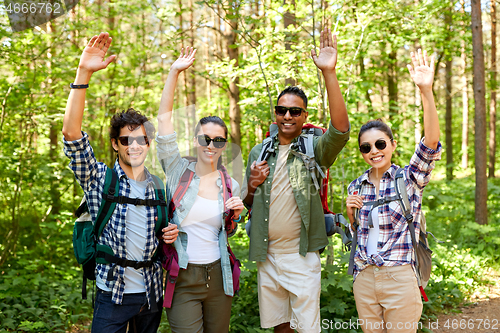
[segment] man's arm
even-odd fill
[[[84,50],[81,57],[74,83],[76,85],[88,84],[93,73],[107,67],[117,56],[113,55],[104,60],[104,58],[112,40],[108,33],[102,33],[98,36],[93,36]],[[81,130],[85,101],[86,89],[71,89],[67,104],[63,121],[63,127],[62,132],[66,141],[73,141],[82,138]]]
[[[331,122],[334,127],[341,132],[347,132],[349,129],[349,123],[347,111],[339,85],[335,69],[337,61],[337,43],[336,36],[332,37],[331,30],[326,28],[321,32],[320,41],[320,52],[318,57],[315,50],[311,50],[311,55],[316,66],[322,71],[328,96],[330,115]]]
[[[191,47],[187,47],[185,54],[182,48],[179,58],[172,64],[162,93],[158,115],[158,135],[162,136],[174,133],[174,127],[171,119],[172,117],[175,89],[179,74],[191,66],[195,59],[196,50]]]

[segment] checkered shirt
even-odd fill
[[[400,201],[392,201],[378,207],[379,228],[380,232],[378,240],[378,254],[367,255],[368,236],[369,232],[368,217],[372,206],[363,206],[359,214],[358,239],[358,246],[355,256],[354,278],[369,265],[384,266],[396,266],[408,264],[414,265],[411,237]],[[441,144],[434,150],[424,145],[422,140],[418,145],[409,165],[404,167],[403,178],[405,182],[415,224],[415,231],[418,236],[420,231],[421,206],[424,188],[430,180],[431,172],[435,166],[435,161],[441,158]],[[348,188],[348,193],[364,196],[364,202],[376,201],[376,190],[374,184],[368,179],[370,169],[351,183]],[[395,177],[398,166],[392,164],[390,168],[385,172],[380,181],[379,199],[396,195],[395,184]],[[363,184],[362,193],[358,193],[360,184]]]
[[[67,157],[71,160],[69,166],[84,191],[89,210],[93,221],[95,221],[100,207],[107,166],[101,162],[97,162],[86,133],[82,132],[83,138],[73,141],[64,140],[64,151]],[[127,204],[117,203],[115,210],[97,243],[110,246],[116,257],[127,259],[126,242],[126,222]],[[108,288],[112,290],[112,301],[116,304],[121,304],[125,288],[124,277],[125,267],[113,264],[97,264],[96,273],[105,283]],[[142,262],[151,260],[158,245],[158,240],[155,234],[155,219],[157,215],[155,207],[146,206],[147,221],[145,225],[147,234],[147,239],[143,255]],[[160,262],[156,262],[150,267],[142,268],[148,302],[150,298],[151,286],[153,285],[157,302],[162,294],[162,270]],[[120,166],[117,159],[114,168],[119,180],[119,195],[130,197],[130,186],[128,178]],[[154,184],[151,174],[145,169],[147,183],[145,199],[155,199]],[[107,282],[107,276],[110,269],[114,270],[113,274],[114,280]]]

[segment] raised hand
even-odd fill
[[[337,61],[337,40],[335,35],[332,39],[331,29],[325,27],[324,31],[321,32],[320,39],[320,48],[318,57],[314,49],[311,50],[311,55],[315,64],[320,70],[325,71],[331,71],[335,69]]]
[[[92,73],[98,71],[107,67],[116,57],[116,55],[112,55],[105,60],[104,59],[109,48],[111,44],[112,39],[108,33],[100,33],[99,36],[93,36],[86,47],[83,52],[80,59],[79,68],[86,70]]]
[[[432,89],[432,87],[434,76],[434,56],[431,57],[431,61],[429,65],[427,53],[425,50],[423,54],[420,48],[417,55],[413,52],[411,52],[411,56],[413,67],[408,64],[407,66],[410,73],[411,77],[414,82],[419,88],[422,92],[423,89],[426,90]]]
[[[188,46],[186,49],[182,48],[180,54],[179,58],[172,64],[171,69],[180,72],[184,71],[192,65],[195,59],[195,55],[197,50],[192,47]]]

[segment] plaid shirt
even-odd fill
[[[85,194],[92,220],[96,220],[101,201],[107,166],[101,162],[97,162],[86,133],[82,133],[84,137],[74,141],[63,140],[65,153],[71,160],[69,165]],[[117,203],[115,210],[105,227],[98,243],[110,246],[116,256],[120,258],[127,258],[126,243],[126,224],[127,204]],[[121,304],[125,288],[124,277],[125,268],[119,265],[103,264],[97,264],[96,273],[112,292],[112,301],[116,304]],[[158,245],[158,240],[155,234],[155,218],[157,214],[155,207],[146,206],[147,220],[145,224],[147,239],[142,261],[147,261],[151,260]],[[153,285],[157,302],[162,294],[162,271],[160,262],[156,262],[150,267],[142,268],[148,302],[150,298],[151,286]],[[120,183],[119,190],[119,196],[130,196],[130,186],[128,178],[120,166],[117,159],[113,168],[117,174]],[[147,183],[145,199],[155,199],[153,178],[146,168],[145,171]],[[110,269],[114,270],[114,280],[107,282],[107,275]]]
[[[369,265],[384,266],[396,266],[408,264],[414,265],[411,236],[399,201],[392,201],[378,207],[378,213],[379,224],[378,253],[368,256],[367,251],[369,229],[368,222],[368,216],[372,206],[363,206],[359,214],[358,239],[358,246],[355,256],[354,278]],[[438,144],[437,150],[431,149],[420,142],[408,166],[404,166],[403,178],[405,182],[415,224],[416,236],[420,231],[421,206],[424,188],[430,180],[431,171],[435,168],[435,161],[441,158],[441,143]],[[375,185],[368,179],[370,169],[351,183],[348,188],[349,195],[355,194],[365,196],[364,202],[377,200]],[[395,177],[398,166],[392,164],[390,168],[385,172],[380,181],[379,199],[396,195],[395,184]],[[363,184],[362,193],[358,193],[360,184]]]

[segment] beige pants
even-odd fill
[[[310,252],[303,258],[299,253],[287,254],[267,254],[267,261],[257,263],[258,271],[258,294],[261,325],[264,328],[274,327],[280,324],[290,322],[290,326],[298,332],[312,332],[316,333],[321,331],[319,313],[321,285],[321,264],[318,252]]]
[[[422,311],[423,306],[415,274],[410,265],[388,267],[384,266],[381,267],[370,266],[359,273],[354,283],[353,288],[360,323],[364,333],[368,332],[379,333],[383,332],[412,333],[416,332],[417,328],[421,328],[419,321]]]

